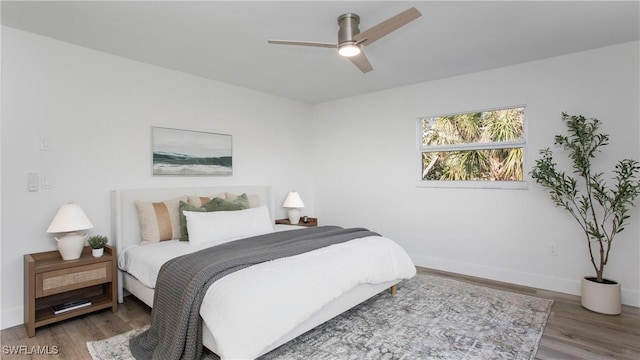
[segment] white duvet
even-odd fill
[[[223,359],[253,359],[284,335],[332,300],[361,284],[377,284],[397,279],[408,279],[416,274],[415,267],[406,252],[392,240],[383,237],[371,236],[334,245],[299,255],[262,263],[233,273],[215,282],[208,290],[201,306],[200,313],[215,340],[218,355]],[[119,265],[146,285],[154,283],[162,261],[196,250],[193,246],[175,241],[169,241],[163,243],[136,247],[125,251],[120,258]],[[144,256],[137,257],[133,253]]]

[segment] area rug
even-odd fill
[[[425,274],[418,274],[413,278],[401,283],[395,296],[384,292],[261,357],[264,360],[304,359],[467,359],[534,359],[545,326],[553,304],[551,300],[498,290]],[[105,360],[109,359],[128,360],[133,359],[128,347],[128,339],[146,329],[141,328],[103,340],[86,343],[93,360]],[[217,360],[217,355],[206,352],[202,360]]]

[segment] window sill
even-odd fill
[[[417,182],[417,187],[422,188],[456,188],[479,189],[490,189],[513,190],[528,190],[529,188],[528,183],[524,181],[450,181],[428,180],[421,180]]]

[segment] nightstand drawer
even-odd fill
[[[35,292],[36,298],[47,296],[59,293],[105,283],[112,281],[111,261],[103,262],[70,268],[60,270],[45,272],[36,275],[35,282],[36,287]]]

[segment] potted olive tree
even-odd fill
[[[615,166],[612,186],[606,185],[603,172],[596,172],[592,167],[592,161],[602,146],[609,144],[609,136],[598,132],[601,121],[594,118],[586,119],[583,115],[571,116],[562,112],[562,120],[567,125],[568,136],[555,135],[555,144],[561,146],[567,151],[575,177],[559,170],[554,162],[552,153],[548,148],[540,150],[542,158],[537,160],[530,174],[535,181],[547,189],[554,204],[567,210],[578,223],[584,232],[591,263],[595,271],[595,276],[585,276],[582,280],[582,306],[596,312],[615,315],[621,313],[621,285],[615,281],[604,278],[604,267],[608,263],[611,248],[615,236],[623,231],[628,222],[630,208],[635,205],[635,200],[640,191],[640,183],[637,178],[640,167],[638,161],[631,159],[620,160]]]
[[[92,255],[95,257],[99,257],[103,256],[104,251],[104,247],[107,243],[109,239],[105,236],[101,235],[95,235],[88,238],[87,241],[89,245],[92,249]]]

